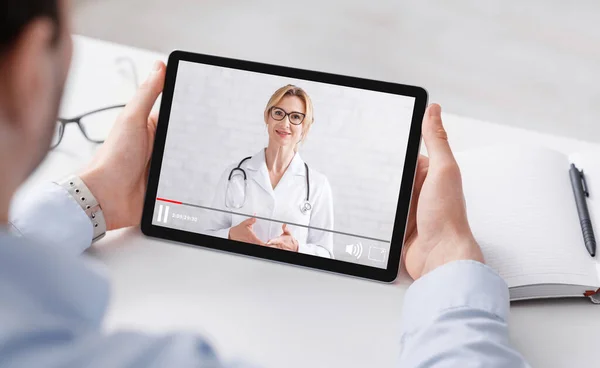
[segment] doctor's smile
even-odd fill
[[[287,138],[287,137],[292,134],[291,133],[284,131],[280,130],[276,130],[276,133],[283,138]]]
[[[331,258],[333,254],[333,207],[331,189],[327,177],[312,168],[300,157],[299,148],[306,138],[314,121],[313,105],[309,96],[302,88],[288,84],[274,92],[267,103],[262,120],[267,129],[268,139],[266,146],[253,155],[241,159],[226,169],[220,180],[212,206],[225,211],[216,211],[211,215],[207,232],[211,235],[268,247]]]

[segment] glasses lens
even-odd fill
[[[302,123],[304,117],[302,114],[298,113],[291,113],[289,116],[290,122],[295,125],[298,125]]]
[[[286,114],[282,109],[274,107],[273,109],[272,107],[271,114],[272,118],[278,121],[280,121],[284,119]]]
[[[60,142],[62,137],[64,127],[62,123],[61,122],[57,122],[56,124],[50,146],[50,149],[54,149]]]
[[[106,140],[111,129],[123,108],[114,108],[94,113],[86,116],[81,119],[81,126],[88,139],[97,142],[102,142]]]

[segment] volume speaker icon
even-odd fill
[[[363,250],[363,245],[359,242],[360,243],[347,245],[345,249],[347,253],[358,259],[362,256]]]

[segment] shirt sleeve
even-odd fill
[[[324,178],[323,189],[320,194],[315,200],[310,219],[307,240],[305,244],[299,243],[298,250],[299,253],[315,255],[327,258],[333,258],[333,233],[319,229],[333,230],[334,226],[334,215],[332,193],[328,179]]]
[[[509,301],[508,287],[498,274],[486,265],[473,261],[454,261],[432,271],[413,283],[406,293],[402,318],[402,346],[399,367],[462,367],[471,366],[494,367],[529,367],[523,357],[510,345],[508,329]]]
[[[46,246],[60,248],[72,254],[80,254],[91,245],[93,234],[93,228],[91,222],[83,210],[66,189],[55,183],[47,182],[24,193],[20,193],[11,207],[10,216],[11,231],[16,235],[25,237],[36,243]]]
[[[61,252],[39,244],[35,244],[25,237],[17,238],[0,232],[0,311],[0,367],[42,367],[46,368],[75,367],[147,368],[164,367],[245,368],[250,366],[241,363],[233,365],[219,358],[207,338],[191,333],[175,333],[166,335],[150,334],[133,331],[118,331],[107,334],[102,328],[110,293],[108,280],[87,255],[77,256],[66,256]]]
[[[9,367],[39,367],[56,368],[68,366],[77,367],[148,368],[194,367],[207,368],[246,368],[257,367],[241,360],[231,361],[224,361],[220,359],[208,341],[189,333],[181,333],[166,335],[152,335],[129,331],[123,331],[109,335],[103,335],[97,332],[79,335],[77,332],[61,326],[49,326],[54,328],[43,336],[38,333],[32,333],[27,340],[20,340],[15,346],[0,347],[0,351],[3,355],[0,361],[10,362]],[[34,341],[34,336],[39,338]]]

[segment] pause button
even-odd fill
[[[164,206],[161,204],[162,205],[159,205],[157,220],[158,222],[162,222],[167,223],[169,211],[170,206]],[[163,214],[163,208],[164,207],[164,217]]]

